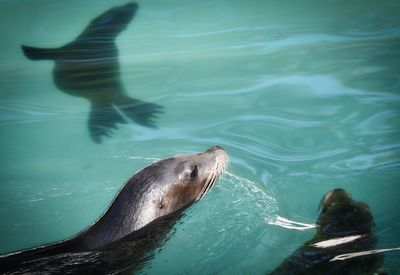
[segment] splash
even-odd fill
[[[236,175],[230,172],[226,171],[221,178],[221,182],[218,187],[224,194],[230,198],[234,209],[238,210],[237,214],[239,215],[246,210],[246,215],[250,214],[269,221],[274,219],[275,214],[278,210],[277,202],[275,198],[271,196],[265,191],[258,187],[258,184],[250,180]]]
[[[225,171],[216,184],[204,198],[187,210],[186,214],[176,226],[169,240],[164,246],[152,264],[152,269],[155,274],[162,273],[180,273],[201,274],[226,272],[226,262],[238,262],[243,260],[242,255],[254,253],[254,243],[248,240],[256,239],[258,243],[269,242],[270,237],[266,231],[264,219],[273,220],[278,209],[276,199],[263,190],[257,183],[229,172]],[[166,262],[173,263],[179,261],[179,269],[176,264],[168,266],[169,270],[166,270]],[[175,253],[180,250],[178,259]]]

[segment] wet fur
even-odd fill
[[[343,254],[374,249],[376,246],[377,240],[373,233],[374,224],[372,215],[367,204],[352,200],[343,189],[335,189],[333,194],[339,194],[335,197],[327,200],[324,205],[317,221],[318,228],[315,236],[298,249],[277,268],[270,275],[277,275],[289,274],[298,275],[330,275],[339,275],[346,274],[359,275],[374,274],[381,267],[383,260],[383,255],[376,254],[353,258],[342,261],[336,261],[330,262],[334,257]],[[315,243],[335,238],[350,236],[355,235],[366,235],[362,238],[349,243],[325,248],[319,248],[312,246]],[[326,199],[327,195],[322,200]]]
[[[183,210],[195,202],[202,195],[204,185],[214,183],[209,182],[209,178],[216,179],[228,163],[227,154],[219,147],[213,147],[202,153],[193,155],[182,155],[162,160],[140,170],[127,181],[103,215],[92,225],[71,238],[55,243],[0,256],[0,273],[15,274],[34,272],[58,274],[56,273],[108,273],[138,267],[152,255],[157,247],[164,242],[169,231],[182,214]],[[195,168],[199,172],[193,177]]]

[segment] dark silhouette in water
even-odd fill
[[[53,75],[54,81],[58,88],[68,94],[88,99],[92,103],[88,126],[90,134],[93,140],[98,143],[103,136],[109,136],[118,123],[126,123],[125,116],[141,125],[154,128],[155,125],[153,121],[157,114],[161,112],[162,106],[156,104],[144,102],[127,96],[120,79],[118,56],[118,51],[115,41],[118,34],[124,30],[132,19],[138,8],[137,3],[131,3],[113,8],[94,18],[79,36],[73,41],[59,48],[51,49],[45,49],[30,47],[22,45],[22,49],[26,57],[32,60],[55,60]]]
[[[298,249],[275,270],[269,274],[274,275],[288,274],[295,275],[312,275],[316,274],[325,275],[340,275],[344,274],[349,275],[382,274],[377,272],[383,262],[383,256],[380,254],[365,255],[344,260],[333,260],[336,256],[375,249],[377,240],[373,233],[374,224],[372,215],[367,204],[362,202],[354,201],[346,191],[342,189],[334,189],[326,194],[321,201],[321,212],[317,221],[318,228],[315,236]],[[342,239],[337,238],[353,237],[358,236],[359,238],[352,241],[346,242]],[[325,241],[336,239],[337,243],[328,245]]]

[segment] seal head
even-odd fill
[[[353,200],[350,194],[343,189],[338,188],[330,191],[325,194],[321,200],[319,208],[320,214],[316,223],[318,226],[315,236],[300,247],[277,268],[271,274],[295,274],[310,275],[321,274],[325,275],[330,274],[334,275],[339,274],[376,274],[383,261],[383,256],[376,254],[353,258],[342,261],[334,261],[335,257],[345,254],[350,253],[366,251],[375,249],[377,241],[373,231],[374,227],[373,217],[367,204],[363,202]]]
[[[215,146],[202,153],[190,155],[179,155],[159,161],[139,171],[127,182],[102,218],[97,222],[100,226],[92,231],[89,235],[97,240],[89,243],[102,243],[105,238],[117,239],[134,231],[144,226],[150,222],[160,217],[171,214],[187,207],[204,196],[215,183],[219,176],[225,168],[228,162],[228,156],[221,147]],[[123,214],[118,215],[123,204],[124,209]],[[114,218],[119,215],[118,221]]]
[[[374,226],[373,217],[367,204],[363,202],[353,200],[350,194],[343,189],[334,189],[326,194],[321,201],[320,207],[321,211],[320,215],[316,223],[319,225],[317,233],[321,238],[330,238],[343,237],[353,235],[357,235],[368,234],[372,232]]]
[[[215,183],[228,164],[228,155],[221,147],[215,146],[201,153],[190,155],[180,155],[161,160],[150,165],[139,171],[130,178],[121,189],[109,207],[99,219],[85,230],[70,238],[60,242],[0,256],[0,273],[14,272],[19,273],[58,271],[66,273],[113,273],[117,270],[138,265],[153,253],[156,247],[162,244],[168,232],[179,218],[184,209],[203,197]]]

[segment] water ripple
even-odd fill
[[[34,104],[15,101],[10,101],[2,100],[0,103],[0,111],[2,114],[0,118],[0,126],[5,125],[23,123],[32,123],[53,120],[61,120],[70,119],[75,116],[82,117],[86,119],[86,115],[88,111],[88,108],[80,108],[74,107],[66,109],[67,108],[60,108],[52,106]]]
[[[223,90],[210,92],[192,93],[186,96],[193,97],[198,97],[224,95],[229,95],[234,96],[243,95],[249,93],[264,92],[273,92],[269,88],[280,85],[291,86],[298,88],[302,86],[307,88],[307,92],[310,96],[312,95],[322,97],[334,97],[346,95],[349,96],[365,97],[367,99],[372,97],[376,100],[377,98],[389,101],[396,100],[400,100],[400,96],[396,94],[379,91],[369,92],[345,86],[339,79],[331,75],[297,75],[275,76],[270,76],[266,75],[262,78],[254,81],[255,84],[245,86],[245,87],[234,89],[228,89],[224,88]]]

